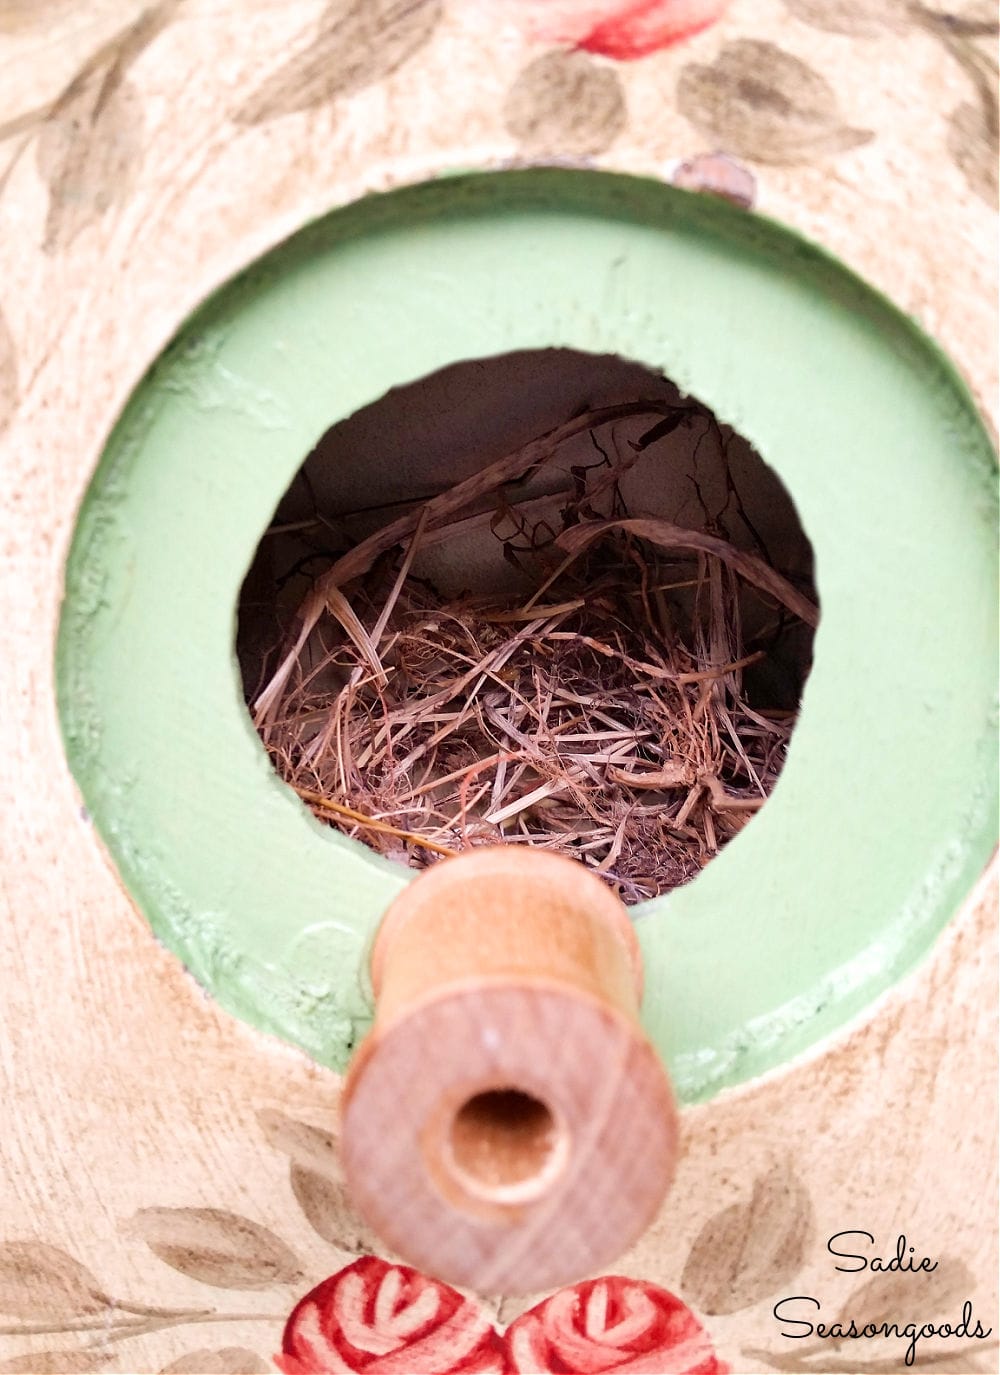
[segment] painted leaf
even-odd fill
[[[341,1250],[354,1254],[370,1253],[378,1248],[378,1241],[351,1207],[346,1196],[335,1134],[291,1118],[276,1110],[265,1109],[258,1112],[258,1120],[269,1143],[290,1157],[290,1185],[307,1221],[324,1240]]]
[[[905,1360],[899,1361],[888,1375],[911,1375],[915,1368],[923,1375],[927,1372],[936,1372],[940,1375],[992,1375],[998,1368],[996,1355],[997,1345],[993,1343],[984,1349],[978,1342],[975,1348],[966,1348],[962,1351],[943,1351],[933,1356],[919,1355],[913,1366],[906,1366]]]
[[[794,17],[818,29],[859,38],[870,38],[901,27],[907,16],[906,0],[784,0],[786,7]]]
[[[12,420],[19,396],[18,370],[16,349],[2,310],[0,310],[0,435],[4,431]]]
[[[101,1289],[94,1275],[65,1251],[42,1242],[12,1242],[0,1247],[0,1312],[26,1319],[51,1320],[102,1312],[112,1301]]]
[[[910,5],[910,12],[913,22],[930,31],[949,38],[960,38],[996,36],[998,32],[997,7],[994,0],[968,0],[964,5],[953,4],[936,6]]]
[[[324,11],[317,36],[307,49],[293,53],[234,113],[233,118],[240,123],[255,123],[319,106],[343,95],[349,94],[390,76],[430,40],[442,13],[442,0],[333,0]]]
[[[975,102],[964,102],[949,116],[947,140],[948,153],[963,174],[971,190],[992,207],[996,206],[998,194],[998,156],[1000,149],[995,105],[992,95]]]
[[[743,1349],[743,1354],[752,1360],[765,1366],[768,1371],[778,1372],[782,1375],[811,1375],[814,1369],[808,1359],[791,1353],[770,1351],[752,1347]],[[829,1368],[828,1363],[824,1361],[821,1371],[828,1372]],[[820,1367],[816,1366],[815,1371],[819,1375]]]
[[[207,1284],[226,1289],[257,1289],[300,1281],[302,1274],[295,1256],[280,1238],[266,1228],[242,1216],[219,1209],[183,1208],[146,1208],[137,1213],[129,1229],[139,1236],[163,1262],[182,1273]]]
[[[703,1226],[692,1247],[681,1277],[681,1290],[697,1308],[709,1315],[730,1314],[752,1306],[780,1288],[802,1265],[812,1233],[813,1212],[808,1194],[788,1165],[778,1165],[755,1180],[750,1199],[744,1203],[735,1203],[719,1211]]]
[[[689,64],[682,70],[677,89],[678,109],[695,127],[731,153],[765,163],[784,164],[807,162],[819,156],[842,152],[869,142],[874,137],[871,131],[847,127],[842,120],[832,86],[812,67],[773,43],[743,38],[725,45],[712,65]]]
[[[297,1201],[310,1225],[329,1244],[352,1254],[372,1253],[379,1249],[378,1239],[366,1226],[349,1203],[342,1183],[329,1177],[293,1164],[290,1171],[290,1182]]]
[[[181,1357],[162,1369],[159,1375],[264,1375],[273,1368],[254,1352],[244,1348],[228,1347],[216,1350],[202,1349]]]
[[[131,82],[122,82],[108,95],[105,88],[106,73],[94,73],[82,84],[62,109],[47,121],[38,140],[38,167],[49,188],[50,198],[43,249],[50,254],[68,246],[87,225],[127,198],[140,167],[144,114],[139,94]]]
[[[256,1115],[268,1143],[288,1156],[293,1163],[307,1169],[334,1174],[339,1174],[338,1139],[334,1131],[326,1131],[286,1116],[277,1110],[263,1109]]]
[[[929,1372],[935,1372],[939,1375],[991,1375],[997,1370],[996,1345],[984,1350],[966,1348],[964,1352],[944,1351],[934,1356],[920,1355],[914,1365],[908,1367],[902,1359],[885,1375],[911,1375],[915,1368],[923,1375]],[[853,1368],[850,1375],[854,1375]]]
[[[114,1354],[106,1351],[78,1349],[74,1350],[56,1350],[24,1354],[0,1363],[0,1371],[5,1375],[88,1375],[101,1369],[115,1359]]]
[[[964,5],[939,9],[915,4],[911,10],[913,21],[939,42],[968,77],[974,92],[974,99],[963,102],[947,117],[947,146],[949,154],[964,176],[971,190],[992,208],[996,207],[998,192],[998,159],[1000,155],[1000,123],[996,102],[997,57],[996,41],[1000,30],[995,3],[990,0],[974,0]]]
[[[905,1365],[905,1338],[901,1344],[904,1351],[897,1357],[864,1360],[864,1375],[909,1375],[913,1372],[938,1372],[942,1375],[991,1375],[995,1370],[995,1346],[954,1348],[932,1355],[918,1353],[915,1363],[911,1366]],[[859,1375],[861,1368],[856,1359],[832,1358],[823,1352],[810,1358],[792,1353],[771,1351],[752,1347],[743,1349],[743,1355],[765,1366],[767,1370],[787,1375]]]
[[[51,193],[43,248],[50,253],[66,247],[89,223],[126,199],[138,175],[141,163],[144,114],[138,89],[126,79],[129,68],[169,22],[178,0],[160,0],[88,58],[79,72],[52,107],[37,143],[38,167]]]
[[[514,83],[505,102],[504,119],[507,130],[526,152],[556,155],[594,155],[607,149],[624,129],[626,121],[626,103],[621,79],[612,67],[600,64],[580,51],[560,51],[544,53],[524,68]]]
[[[859,1329],[870,1323],[876,1325],[901,1321],[930,1320],[943,1316],[956,1305],[960,1305],[975,1289],[975,1280],[963,1262],[951,1258],[940,1258],[934,1271],[909,1273],[878,1273],[859,1285],[845,1301],[836,1321],[847,1324],[851,1319]]]

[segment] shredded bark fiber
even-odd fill
[[[692,878],[764,803],[781,769],[796,713],[746,698],[744,674],[795,621],[815,626],[818,614],[810,593],[775,570],[762,546],[749,553],[711,529],[691,530],[625,511],[618,480],[648,446],[709,413],[695,403],[648,401],[587,412],[403,515],[340,556],[314,583],[252,709],[258,729],[278,771],[319,817],[389,857],[417,868],[474,845],[512,842],[563,852],[599,872],[628,904],[656,896]],[[412,570],[421,550],[477,522],[490,528],[528,588],[517,595],[444,597]],[[611,457],[595,438],[601,427],[646,414],[652,425]],[[567,479],[562,495],[517,500],[514,487],[549,465]],[[595,447],[594,464],[560,468],[560,451],[570,437],[590,431]],[[749,596],[764,610],[750,646],[741,629]]]

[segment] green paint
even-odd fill
[[[755,822],[690,886],[635,911],[649,970],[645,1020],[687,1101],[774,1067],[839,1026],[918,961],[980,873],[996,837],[994,454],[968,395],[944,358],[914,325],[827,255],[766,220],[647,181],[596,173],[537,170],[452,178],[360,202],[309,227],[216,294],[158,361],[122,416],[91,484],[71,555],[58,657],[60,707],[68,754],[94,821],[152,928],[227,1009],[341,1069],[370,1012],[362,965],[367,940],[407,873],[317,824],[272,772],[243,706],[233,652],[236,595],[258,539],[303,457],[329,425],[396,387],[464,358],[551,346],[621,354],[663,371],[749,437],[789,487],[816,552],[822,617],[800,722],[776,793]]]

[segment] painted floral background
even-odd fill
[[[467,0],[485,25],[515,25],[538,49],[510,85],[500,115],[521,155],[577,158],[598,156],[620,140],[630,121],[629,71],[668,49],[672,54],[723,16],[727,0]],[[726,39],[711,59],[675,57],[672,102],[705,145],[675,173],[678,184],[753,204],[757,168],[814,164],[865,146],[879,135],[867,122],[864,101],[842,107],[836,73],[751,30]],[[133,67],[165,30],[188,15],[191,0],[126,0],[131,20],[89,56],[52,100],[5,120],[0,105],[0,197],[23,159],[32,155],[49,196],[43,248],[51,255],[67,250],[88,226],[123,209],[140,180],[149,117]],[[962,96],[946,111],[946,151],[975,195],[992,207],[998,195],[997,16],[992,0],[957,0],[952,6],[915,0],[781,0],[790,18],[820,33],[850,38],[862,58],[865,44],[920,35],[933,41],[965,87]],[[294,47],[261,82],[234,91],[230,118],[237,127],[267,124],[295,113],[320,109],[387,80],[431,44],[448,11],[444,0],[328,0],[310,40]],[[65,16],[68,0],[0,0],[0,37]],[[12,414],[20,393],[17,341],[0,305],[0,433]]]
[[[290,1234],[305,1221],[331,1248],[332,1275],[314,1275],[285,1240],[250,1217],[207,1207],[146,1207],[121,1223],[122,1243],[139,1242],[160,1262],[206,1288],[234,1296],[231,1303],[172,1308],[108,1293],[91,1266],[40,1239],[5,1240],[0,1251],[0,1335],[22,1339],[52,1337],[51,1350],[32,1349],[0,1361],[3,1375],[55,1375],[127,1368],[130,1339],[158,1331],[183,1328],[190,1349],[161,1368],[161,1374],[246,1375],[352,1375],[735,1375],[714,1349],[711,1319],[759,1307],[761,1331],[773,1328],[769,1310],[820,1244],[812,1203],[790,1162],[780,1162],[751,1182],[745,1198],[707,1216],[689,1249],[676,1293],[637,1277],[601,1275],[542,1297],[469,1296],[376,1252],[380,1244],[350,1208],[332,1134],[267,1108],[257,1118],[267,1147],[288,1157],[289,1181],[303,1215],[288,1217]],[[924,1314],[948,1311],[970,1292],[975,1282],[962,1261],[944,1257],[933,1276],[892,1273],[866,1278],[851,1291],[839,1316],[877,1324],[917,1308]],[[861,1368],[846,1344],[826,1341],[797,1350],[746,1347],[741,1354],[768,1369],[812,1375],[852,1375]],[[918,1371],[987,1371],[997,1344],[977,1342],[917,1361]],[[252,1348],[211,1341],[212,1331],[237,1323],[258,1326],[260,1337]],[[867,1360],[863,1368],[875,1375],[906,1371],[901,1344],[898,1355]],[[289,1313],[280,1298],[289,1288],[302,1294]],[[147,1268],[155,1290],[156,1263]]]
[[[266,1109],[258,1115],[265,1141],[289,1157],[290,1184],[307,1222],[340,1257],[353,1251],[357,1258],[315,1284],[284,1239],[251,1218],[216,1208],[146,1207],[122,1224],[123,1237],[143,1242],[159,1262],[214,1290],[260,1294],[292,1285],[306,1290],[289,1314],[276,1303],[171,1308],[106,1293],[97,1274],[75,1257],[41,1240],[10,1240],[0,1245],[0,1312],[16,1320],[0,1326],[0,1334],[25,1338],[52,1335],[53,1347],[0,1361],[1,1372],[91,1372],[126,1358],[130,1338],[177,1326],[190,1333],[191,1351],[161,1369],[165,1372],[198,1372],[239,1375],[279,1370],[286,1375],[512,1375],[516,1372],[598,1375],[602,1372],[674,1372],[678,1375],[728,1375],[701,1321],[681,1299],[657,1285],[617,1275],[594,1278],[539,1300],[476,1299],[373,1252],[378,1243],[353,1212],[343,1190],[334,1140],[327,1132]],[[249,1321],[261,1327],[257,1349],[210,1344],[204,1340],[215,1326]],[[692,1281],[699,1287],[698,1256],[692,1251]]]
[[[627,66],[699,34],[723,14],[723,0],[491,0],[491,17],[519,24],[540,48],[510,87],[503,118],[510,133],[526,151],[565,155],[596,154],[611,146],[629,119]],[[49,187],[50,201],[45,246],[52,253],[68,245],[88,223],[125,202],[141,168],[145,113],[131,67],[172,20],[184,15],[185,0],[152,0],[118,35],[94,51],[53,101],[0,124],[0,192],[22,156],[33,146],[39,170]],[[847,113],[839,105],[835,72],[825,72],[772,40],[748,35],[726,41],[712,61],[679,61],[675,97],[678,110],[706,140],[706,153],[721,150],[755,163],[793,165],[851,150],[877,136],[865,123],[863,106]],[[921,31],[966,78],[966,96],[947,114],[949,152],[975,193],[992,205],[997,197],[997,14],[989,0],[962,0],[946,7],[913,0],[782,0],[790,17],[826,33],[846,36],[858,43]],[[236,124],[258,124],[336,101],[388,78],[432,41],[445,12],[444,0],[331,0],[322,12],[312,41],[293,51],[258,85],[237,95],[231,114]],[[0,35],[64,3],[52,0],[37,5],[8,0],[0,6]]]
[[[373,1254],[378,1246],[345,1200],[329,1133],[269,1109],[260,1113],[261,1149],[285,1156],[299,1215],[289,1219],[289,1238],[304,1222],[330,1249],[329,1266],[319,1273],[302,1261],[288,1240],[248,1215],[212,1206],[145,1206],[122,1221],[120,1244],[143,1250],[150,1287],[141,1294],[112,1294],[101,1281],[101,1253],[76,1256],[28,1228],[0,1237],[0,1372],[83,1372],[130,1368],[130,1342],[153,1333],[180,1331],[187,1348],[161,1370],[223,1375],[365,1371],[378,1375],[448,1375],[452,1372],[648,1372],[723,1375],[711,1327],[733,1313],[760,1310],[762,1332],[772,1304],[821,1245],[811,1201],[789,1157],[748,1180],[741,1200],[717,1210],[705,1199],[705,1222],[691,1241],[674,1292],[632,1276],[606,1275],[524,1303],[499,1296],[477,1301]],[[944,146],[966,189],[990,207],[997,199],[997,10],[983,0],[781,0],[787,19],[816,35],[815,52],[771,27],[765,37],[746,24],[710,48],[685,46],[720,18],[724,4],[701,0],[489,0],[494,12],[532,42],[504,90],[496,121],[517,157],[593,158],[624,142],[641,95],[639,75],[670,55],[662,96],[683,119],[697,149],[667,171],[677,184],[750,205],[771,172],[790,167],[827,168],[879,138],[863,99],[844,96],[835,66],[822,60],[828,39],[848,40],[859,59],[883,42],[929,41],[948,71],[955,102],[933,115],[945,125]],[[113,226],[136,194],[155,120],[137,70],[153,45],[188,13],[186,0],[122,4],[128,21],[92,49],[50,100],[8,115],[0,102],[0,201],[30,163],[45,199],[39,242],[48,260],[70,254],[82,236]],[[337,113],[347,98],[385,82],[434,42],[450,10],[446,0],[329,0],[312,29],[248,83],[232,82],[229,116],[234,138],[307,111]],[[30,390],[39,361],[27,355],[25,322],[5,316],[0,282],[0,432]],[[882,1322],[912,1301],[916,1276],[883,1275],[863,1280],[842,1307],[859,1322]],[[857,1371],[855,1354],[841,1347],[778,1349],[772,1343],[743,1350],[746,1359],[773,1371]],[[69,0],[0,0],[0,37],[67,16]],[[935,1276],[935,1302],[960,1302],[974,1281],[960,1260],[943,1257]],[[987,1370],[997,1357],[993,1346],[920,1361],[922,1371]],[[185,1276],[204,1302],[170,1306],[156,1303],[160,1266]],[[239,1322],[260,1330],[254,1346],[230,1346],[216,1336]],[[905,1369],[901,1359],[878,1358],[864,1367],[878,1375]]]

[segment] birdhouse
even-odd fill
[[[849,0],[659,0],[247,2],[237,14],[204,0],[0,6],[0,439],[6,459],[4,942],[0,1371],[371,1372],[795,1372],[995,1369],[996,865],[996,15]]]

